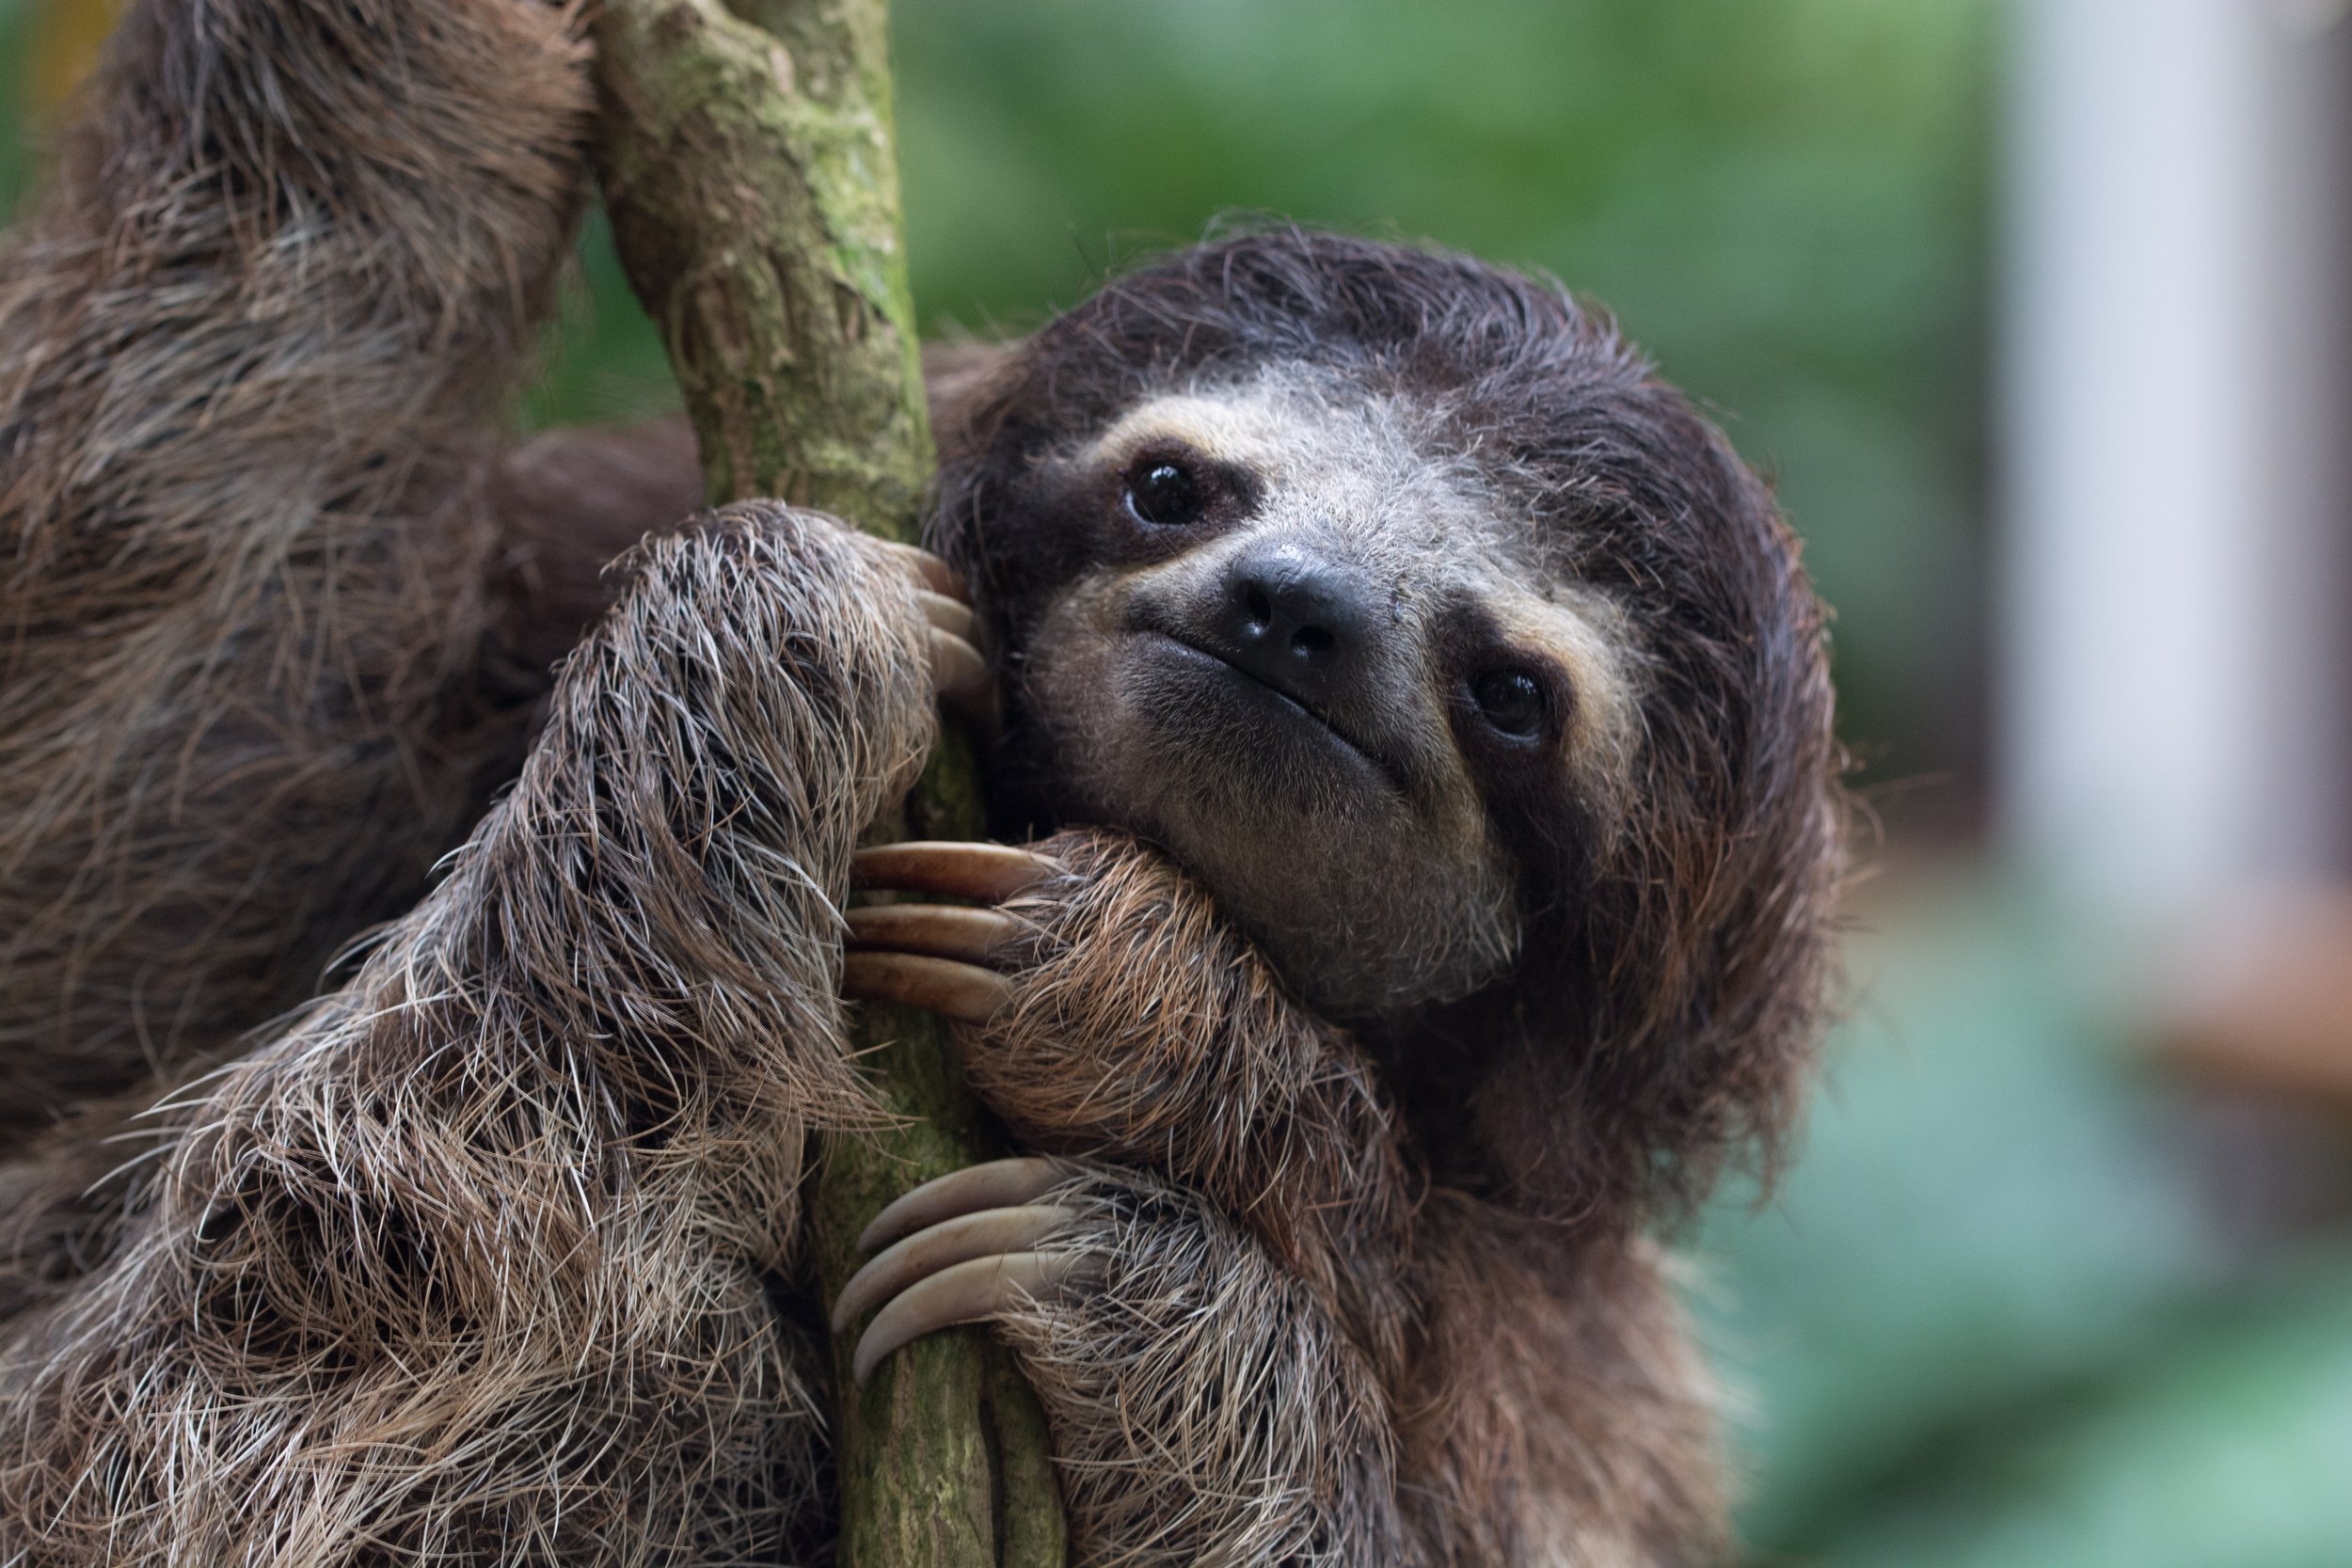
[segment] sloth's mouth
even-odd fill
[[[1153,628],[1136,633],[1161,658],[1213,680],[1230,695],[1271,720],[1291,727],[1306,728],[1357,768],[1367,770],[1401,794],[1407,793],[1394,768],[1373,748],[1354,737],[1325,715],[1250,673],[1218,652],[1168,632]]]

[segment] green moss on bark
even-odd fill
[[[833,513],[892,539],[913,540],[932,462],[898,213],[884,0],[741,0],[739,16],[711,0],[606,0],[595,24],[601,101],[596,157],[618,250],[637,293],[660,328],[698,439],[710,497],[776,496]],[[1053,1568],[1067,1559],[1064,1531],[1038,1404],[1001,1351],[970,1330],[933,1335],[885,1362],[863,1391],[849,1381],[850,1337],[835,1343],[835,1436],[841,1485],[843,1568]],[[824,1152],[810,1201],[821,1276],[830,1296],[855,1266],[854,1237],[877,1210],[912,1185],[1001,1152],[950,1066],[942,1027],[926,1014],[867,1007],[859,1042],[898,1125],[879,1138],[835,1139]],[[970,748],[949,736],[896,828],[929,837],[976,837],[983,825]]]

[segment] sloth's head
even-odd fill
[[[1505,1001],[1514,1018],[1540,1012],[1554,1058],[1708,1053],[1690,1072],[1753,1102],[1781,1090],[1737,1084],[1732,1057],[1809,1036],[1819,1008],[1825,915],[1837,860],[1835,769],[1820,612],[1767,492],[1714,430],[1613,329],[1554,285],[1449,254],[1284,230],[1199,247],[1113,281],[997,365],[948,420],[941,544],[972,572],[1004,657],[1009,719],[999,777],[1009,832],[1086,821],[1122,826],[1162,845],[1207,884],[1297,991],[1327,1014],[1371,1026]]]

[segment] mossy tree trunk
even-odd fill
[[[634,289],[660,328],[695,431],[712,500],[769,495],[831,512],[888,538],[912,541],[932,460],[901,237],[886,43],[887,0],[742,0],[739,16],[714,0],[604,0],[595,24],[601,95],[596,159],[619,251]],[[841,1477],[842,1568],[1048,1568],[1067,1555],[1040,1410],[1003,1354],[970,1330],[932,1336],[886,1361],[861,1393],[849,1381],[849,1338],[835,1344],[835,1438]],[[913,1185],[991,1155],[979,1115],[950,1073],[940,1026],[927,1015],[867,1006],[861,1041],[887,1102],[906,1119],[882,1139],[837,1139],[825,1150],[812,1201],[820,1271],[829,1297],[855,1266],[853,1237],[882,1203]],[[924,837],[974,838],[982,828],[969,747],[950,735],[895,830]]]

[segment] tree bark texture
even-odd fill
[[[888,71],[886,0],[742,0],[743,17],[710,0],[604,0],[595,24],[601,98],[596,160],[619,252],[635,291],[660,328],[697,436],[710,500],[772,496],[837,515],[885,537],[912,542],[932,461],[902,243]],[[834,1437],[839,1467],[842,1568],[1052,1568],[1067,1552],[1041,1409],[1007,1356],[973,1329],[929,1337],[886,1360],[861,1392],[848,1375],[854,1330],[834,1344]],[[915,1184],[1001,1151],[949,1065],[943,1026],[926,1014],[866,1006],[858,1042],[898,1125],[880,1137],[835,1139],[826,1151],[811,1205],[820,1274],[829,1299],[854,1269],[856,1234],[886,1201]],[[977,838],[983,825],[970,746],[950,733],[890,836]]]

